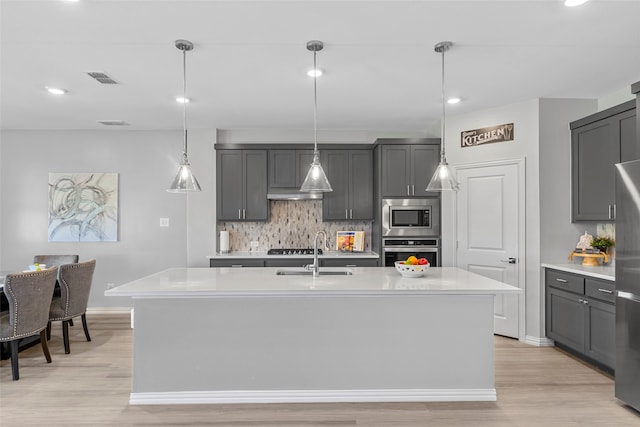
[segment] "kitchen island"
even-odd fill
[[[494,294],[521,292],[518,288],[455,268],[430,268],[422,278],[404,278],[393,268],[358,267],[349,269],[352,275],[277,275],[278,268],[180,268],[168,269],[106,291],[106,296],[128,296],[133,298],[135,318],[131,404],[311,402],[487,401],[497,400],[494,382],[493,335]],[[341,268],[326,268],[321,271],[345,271]]]

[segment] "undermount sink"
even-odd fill
[[[313,276],[313,271],[309,270],[277,270],[275,275],[296,275],[309,276]],[[346,270],[320,270],[317,275],[353,275],[352,271]]]

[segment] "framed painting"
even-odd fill
[[[49,173],[49,184],[48,242],[110,242],[117,241],[118,233],[118,173]]]

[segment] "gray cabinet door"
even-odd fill
[[[323,197],[323,220],[369,220],[373,218],[373,156],[371,150],[322,150],[322,165],[333,189],[331,193],[325,193]]]
[[[615,120],[610,118],[592,123],[572,130],[572,215],[573,221],[611,221],[614,201],[615,176],[613,165],[620,161],[620,141],[613,136],[617,133]]]
[[[267,150],[242,150],[243,160],[244,182],[243,188],[244,198],[244,205],[243,220],[268,220],[269,208],[267,197]]]
[[[333,190],[334,191],[323,194],[323,200],[322,204],[323,210],[323,221],[330,220],[344,220],[349,219],[349,198],[350,194],[349,165],[349,150],[325,150],[321,151],[322,159],[321,163]]]
[[[405,197],[410,196],[411,172],[411,161],[410,163],[411,150],[410,145],[383,145],[381,148],[381,166],[382,170],[381,179],[381,189],[382,197]]]
[[[411,151],[412,184],[411,191],[413,196],[435,196],[439,193],[431,192],[426,192],[425,190],[435,171],[439,162],[440,153],[439,152],[439,146],[429,145],[413,145]]]
[[[369,220],[373,219],[373,152],[370,150],[354,150],[350,152],[350,165],[349,169],[350,175],[350,205],[349,210],[350,219],[357,220]]]
[[[268,188],[299,188],[304,180],[313,160],[313,150],[299,149],[273,149],[268,152],[269,158],[269,181]]]
[[[243,174],[243,165],[242,150],[218,150],[216,154],[216,180],[217,202],[217,220],[238,220],[242,218],[243,200],[243,187],[244,183]]]
[[[584,307],[585,311],[585,330],[587,334],[585,338],[585,355],[612,368],[615,368],[615,305],[603,302],[593,299],[585,299]]]
[[[616,116],[620,135],[621,155],[620,161],[623,162],[640,159],[640,134],[636,138],[636,131],[640,132],[640,127],[636,130],[636,110],[635,109],[620,114]]]
[[[313,150],[295,150],[295,162],[296,178],[294,188],[300,188],[303,182],[306,177],[312,163],[313,159]]]
[[[296,186],[296,150],[290,149],[274,149],[269,151],[269,188],[291,188]]]
[[[546,305],[546,320],[547,336],[577,351],[583,353],[585,346],[585,332],[584,307],[581,301],[584,297],[547,286]]]

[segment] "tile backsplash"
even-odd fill
[[[309,248],[313,246],[313,239],[316,232],[321,230],[326,232],[329,239],[329,247],[335,249],[336,231],[346,230],[365,231],[365,251],[371,251],[371,221],[354,221],[322,222],[322,200],[289,201],[273,200],[270,204],[270,220],[266,222],[218,222],[216,230],[219,236],[219,231],[224,230],[229,231],[230,251],[266,251],[271,248]],[[258,241],[258,248],[251,248],[251,241]]]

